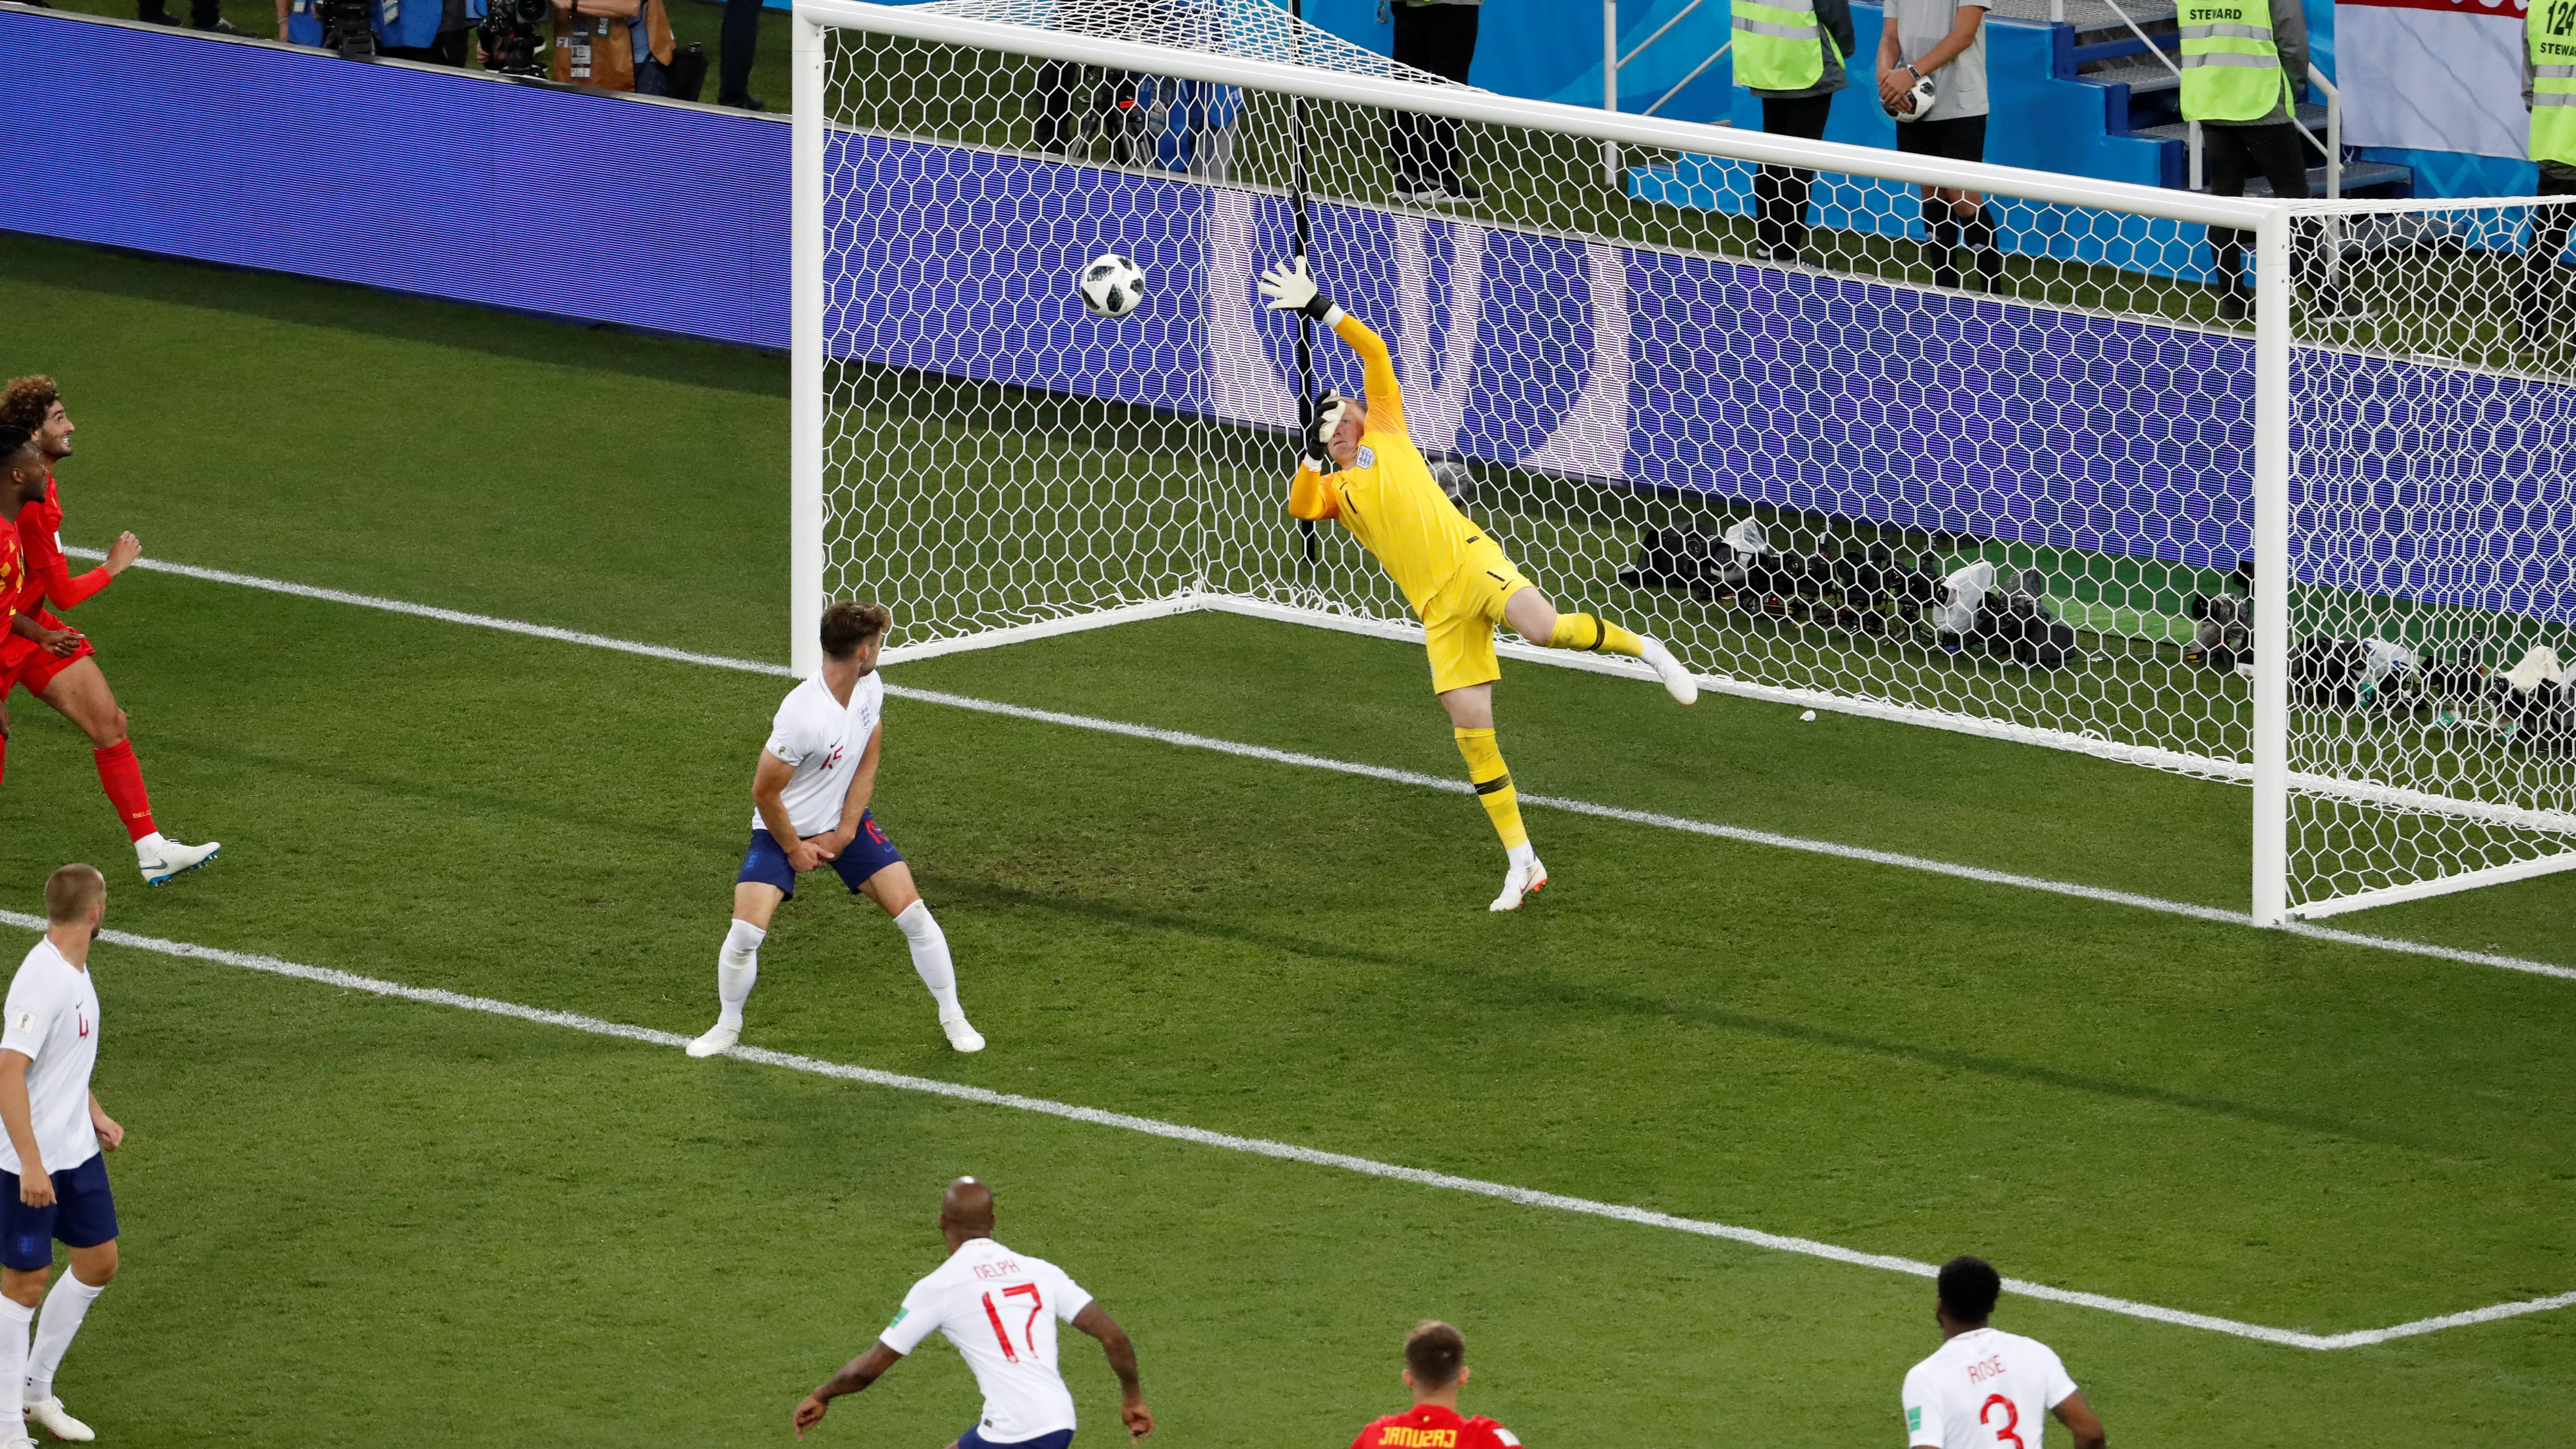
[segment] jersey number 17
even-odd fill
[[[1025,1295],[1031,1304],[1023,1330],[1023,1342],[1029,1346],[1031,1353],[1035,1352],[1033,1333],[1035,1319],[1043,1307],[1038,1286],[1034,1284],[1020,1284],[1002,1290],[1004,1299]],[[982,1304],[1007,1362],[1017,1363],[1018,1356],[992,1295],[988,1292],[982,1295]]]

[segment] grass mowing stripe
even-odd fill
[[[1521,803],[1611,820],[2071,897],[2230,925],[2253,926],[2251,914],[2020,874],[1560,797],[1523,793]],[[182,564],[140,560],[132,566],[187,577],[686,663],[791,678],[788,665],[705,654],[549,626]],[[886,693],[895,697],[1450,792],[1467,794],[1472,787],[1456,779],[1321,757],[1182,732],[888,684]],[[2572,980],[2575,967],[2292,922],[2276,929],[2317,940]],[[68,547],[65,553],[85,559],[103,559],[103,551]]]
[[[1742,1243],[1753,1247],[1927,1278],[1938,1276],[1933,1264],[1811,1240],[1499,1183],[1011,1093],[739,1045],[724,1054],[754,1063],[852,1082],[1049,1116],[1200,1145],[1498,1199],[1518,1205],[1574,1213]],[[670,1048],[684,1047],[690,1039],[676,1033],[434,988],[417,987],[334,969],[109,929],[97,937],[106,944],[192,960],[201,960],[424,1004],[455,1008]],[[2496,1305],[2382,1328],[2327,1335],[2260,1325],[2015,1279],[2005,1279],[2006,1291],[2024,1296],[2285,1346],[2317,1350],[2344,1349],[2576,1305],[2576,1293]],[[41,917],[0,909],[0,923],[36,933],[47,929]]]

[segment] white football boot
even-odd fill
[[[1548,877],[1544,863],[1534,857],[1526,866],[1511,866],[1501,892],[1488,908],[1494,912],[1506,912],[1518,909],[1525,897],[1536,893],[1546,885]]]
[[[942,1019],[941,1025],[949,1043],[953,1049],[961,1053],[973,1053],[983,1051],[986,1041],[962,1015],[952,1019]]]
[[[95,1438],[94,1432],[85,1424],[69,1415],[58,1396],[50,1396],[44,1399],[27,1401],[24,1406],[25,1418],[30,1425],[41,1427],[57,1439],[74,1442],[88,1442]]]
[[[191,846],[168,840],[157,833],[135,842],[139,868],[148,885],[161,886],[176,876],[195,869],[213,860],[221,850],[220,842],[209,842],[203,845]]]
[[[1662,642],[1652,637],[1640,636],[1641,656],[1654,670],[1668,692],[1679,703],[1685,706],[1695,704],[1699,691],[1695,679]]]
[[[730,1027],[719,1023],[688,1044],[685,1049],[687,1056],[694,1058],[704,1058],[713,1056],[728,1050],[739,1042],[741,1033],[739,1027]]]

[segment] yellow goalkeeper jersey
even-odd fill
[[[1469,559],[1472,546],[1494,547],[1442,492],[1409,435],[1400,390],[1386,344],[1369,328],[1345,312],[1334,331],[1363,361],[1367,414],[1357,463],[1324,476],[1301,464],[1291,489],[1289,512],[1304,520],[1337,519],[1379,560],[1419,617],[1428,601]]]

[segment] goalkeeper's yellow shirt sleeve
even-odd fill
[[[1363,360],[1364,388],[1372,429],[1386,429],[1409,437],[1403,409],[1402,395],[1388,348],[1375,332],[1346,311],[1335,325],[1335,333]]]
[[[1332,489],[1325,485],[1322,475],[1301,462],[1292,485],[1288,506],[1291,516],[1303,520],[1318,521],[1338,516],[1338,503]]]

